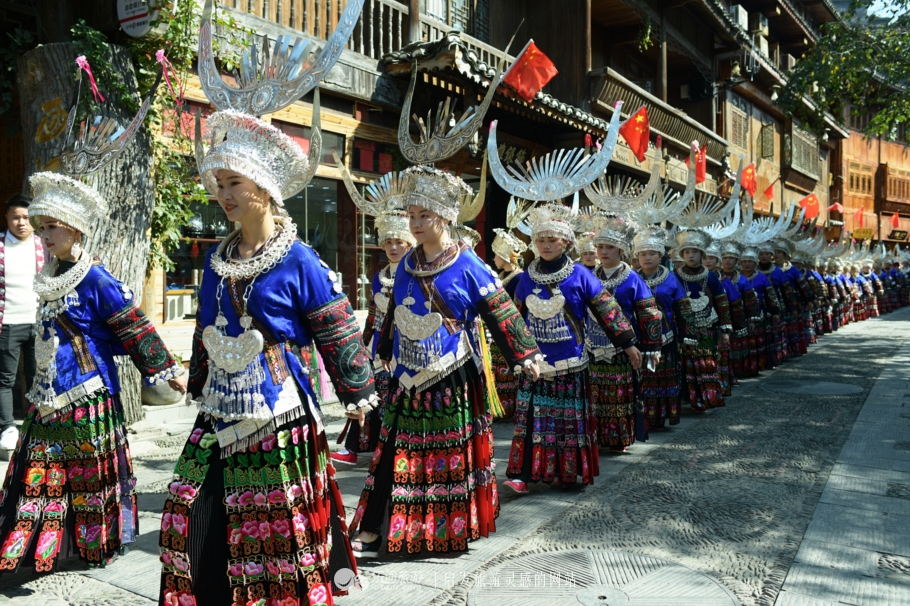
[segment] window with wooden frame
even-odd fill
[[[852,162],[849,165],[849,173],[848,184],[850,193],[856,195],[871,196],[873,193],[873,166]]]
[[[730,144],[744,151],[748,151],[749,135],[749,105],[745,100],[731,93],[730,98]]]

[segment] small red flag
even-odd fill
[[[855,224],[860,228],[864,228],[864,206],[861,206],[853,215],[853,219]]]
[[[529,102],[533,101],[537,93],[554,77],[558,74],[558,70],[549,58],[543,53],[538,48],[531,39],[503,78],[503,82],[515,89],[519,96]]]
[[[754,163],[751,163],[743,170],[741,186],[746,189],[753,198],[757,189],[757,183]],[[773,194],[773,188],[772,190],[772,196]]]
[[[632,152],[639,162],[643,162],[648,148],[650,131],[648,115],[646,107],[642,106],[639,110],[629,117],[620,128],[619,132],[628,144]]]
[[[703,183],[706,179],[706,166],[707,162],[706,160],[707,142],[704,147],[699,148],[696,154],[696,184]],[[686,158],[685,163],[687,167],[691,169],[689,158]],[[693,146],[698,146],[697,141],[693,142]]]
[[[806,208],[805,219],[810,220],[816,218],[819,214],[819,201],[815,193],[812,193],[799,201],[800,208]]]
[[[890,221],[892,228],[897,229],[900,227],[900,221],[899,214],[900,213],[896,212],[891,216]]]
[[[826,208],[827,211],[831,211],[833,210],[839,213],[843,213],[844,211],[844,206],[839,203],[834,203],[834,204]]]
[[[764,196],[769,200],[773,200],[774,196],[774,187],[775,183],[773,181],[764,191]]]

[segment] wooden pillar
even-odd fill
[[[666,104],[668,98],[667,83],[667,46],[666,23],[666,10],[661,12],[660,23],[660,29],[658,55],[658,97]]]
[[[420,0],[409,0],[409,16],[408,39],[409,43],[420,41],[422,38],[422,34],[420,20]]]

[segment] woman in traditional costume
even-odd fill
[[[739,258],[742,274],[757,297],[760,319],[750,325],[749,336],[749,343],[750,355],[755,357],[758,371],[770,370],[781,362],[781,353],[779,340],[775,339],[770,327],[780,321],[780,305],[776,290],[766,275],[756,269],[759,258],[758,248],[750,246],[745,248]]]
[[[731,319],[733,328],[730,351],[731,359],[731,374],[734,379],[752,377],[758,375],[758,358],[750,344],[750,333],[754,331],[754,325],[762,320],[758,298],[749,281],[737,268],[743,248],[739,243],[731,240],[724,240],[721,244],[721,274],[735,289],[739,303],[731,303]],[[728,293],[728,298],[732,299]]]
[[[521,255],[528,249],[526,244],[509,231],[498,228],[493,231],[497,233],[491,246],[494,256],[494,263],[499,272],[499,278],[509,296],[513,297],[518,283],[517,279],[523,271],[520,266],[521,262]],[[494,341],[490,345],[493,368],[495,375],[495,386],[503,411],[502,419],[510,420],[514,414],[519,379]]]
[[[717,369],[723,396],[728,397],[732,395],[732,388],[737,381],[731,367],[732,355],[731,355],[733,336],[735,332],[734,318],[742,320],[742,302],[740,290],[729,280],[725,278],[721,270],[721,242],[712,238],[706,250],[703,260],[704,267],[719,280],[723,291],[726,295],[731,319],[731,329],[728,334],[729,339],[720,339],[719,331],[716,340],[716,353]]]
[[[280,110],[316,85],[311,69],[293,66],[296,55],[285,45],[276,58],[287,61],[283,69],[270,70],[235,89],[221,81],[211,51],[211,2],[207,2],[200,31],[199,73],[203,88],[219,110],[207,119],[208,151],[202,149],[202,136],[196,136],[200,179],[231,221],[241,225],[208,254],[203,274],[193,342],[189,391],[200,413],[178,460],[163,511],[160,536],[162,570],[160,604],[224,605],[332,604],[336,570],[357,570],[346,534],[344,510],[334,474],[317,398],[299,351],[315,344],[348,417],[361,421],[376,402],[369,357],[356,320],[337,276],[312,249],[298,240],[296,226],[283,210],[283,202],[308,185],[321,153],[321,135],[314,127],[309,158],[289,136],[255,116]],[[338,31],[313,64],[328,71],[345,43]],[[359,4],[352,2],[340,23],[355,23]],[[252,95],[248,87],[264,87],[275,95]]]
[[[666,424],[673,425],[678,424],[680,419],[680,361],[679,352],[680,344],[693,347],[698,342],[690,335],[689,328],[693,322],[691,305],[685,289],[673,272],[660,264],[668,239],[667,231],[655,225],[645,225],[637,232],[633,240],[633,253],[638,259],[640,265],[639,274],[653,294],[662,316],[662,345],[659,363],[654,373],[643,373],[641,381],[641,399],[649,429],[663,429]]]
[[[623,452],[637,439],[647,440],[647,424],[641,411],[641,387],[637,370],[628,356],[614,345],[610,337],[601,327],[604,322],[589,312],[586,316],[586,343],[589,355],[593,358],[589,371],[593,409],[596,417],[599,445],[614,451]],[[654,296],[643,280],[622,258],[631,252],[633,232],[627,222],[617,217],[594,217],[591,222],[597,229],[594,240],[600,265],[594,272],[605,290],[612,295],[633,327],[638,341],[638,349],[647,359],[645,375],[653,373],[660,363],[662,343],[661,315]]]
[[[149,103],[148,98],[127,130],[112,140],[78,141],[73,152],[60,154],[64,174],[41,172],[29,178],[35,196],[29,210],[30,219],[54,258],[35,279],[35,289],[40,298],[36,350],[37,375],[26,397],[31,404],[0,495],[0,570],[16,572],[23,564],[40,572],[55,572],[58,562],[76,553],[91,566],[103,566],[136,539],[138,532],[137,499],[115,357],[128,354],[148,385],[168,382],[173,389],[186,392],[184,370],[169,353],[152,325],[139,308],[131,290],[117,279],[81,245],[82,238],[91,234],[93,226],[108,217],[108,205],[99,193],[79,179],[108,165],[131,140],[144,119]],[[117,126],[107,119],[93,125],[89,118],[82,128],[92,134],[117,131]]]
[[[789,350],[790,357],[796,357],[807,353],[808,343],[808,336],[805,325],[804,310],[810,309],[815,296],[799,269],[792,265],[790,261],[793,251],[793,245],[787,238],[779,237],[771,242],[775,263],[787,280],[780,286],[782,297],[785,302],[786,310],[784,320],[788,330]]]
[[[577,239],[579,259],[580,264],[594,272],[600,265],[600,261],[598,257],[596,247],[594,243],[594,233],[590,232],[580,235]]]
[[[378,334],[386,316],[399,263],[404,256],[416,243],[409,229],[407,215],[401,211],[390,210],[376,216],[375,223],[379,236],[379,244],[385,251],[389,264],[377,272],[372,281],[372,295],[368,310],[368,316],[363,334],[364,342],[371,353],[377,395],[380,404],[377,410],[368,413],[365,423],[360,427],[350,420],[345,430],[344,448],[331,454],[333,460],[347,464],[356,464],[358,453],[373,453],[378,443],[381,426],[381,417],[388,399],[388,388],[391,375],[383,367],[376,355],[379,342]]]
[[[568,253],[575,244],[574,213],[562,204],[552,203],[535,209],[531,213],[532,240],[539,255],[522,275],[515,294],[515,301],[527,319],[531,332],[545,356],[539,380],[522,379],[519,387],[514,431],[507,471],[510,480],[505,484],[520,494],[528,491],[528,482],[556,483],[562,487],[592,484],[599,471],[597,421],[592,408],[585,325],[589,309],[610,341],[628,356],[632,367],[637,370],[641,365],[641,354],[635,345],[637,339],[619,304],[593,274],[572,261]],[[620,389],[632,391],[634,386],[630,381]]]
[[[451,242],[447,227],[456,220],[462,199],[473,193],[461,179],[429,166],[417,166],[404,172],[414,185],[406,202],[417,247],[406,255],[397,273],[388,312],[381,331],[378,355],[392,371],[389,405],[384,416],[380,438],[351,527],[352,534],[359,531],[353,546],[358,557],[375,557],[380,549],[382,524],[389,522],[388,551],[418,553],[424,548],[432,552],[466,551],[469,542],[493,533],[500,505],[492,462],[493,444],[488,396],[473,325],[480,316],[512,369],[536,378],[540,352],[497,274],[482,262],[464,241]]]
[[[789,333],[789,327],[786,321],[787,314],[794,313],[798,310],[798,300],[787,278],[781,269],[774,264],[774,246],[769,239],[758,244],[759,256],[758,270],[766,276],[776,290],[778,301],[781,307],[781,316],[779,322],[772,321],[770,332],[771,338],[775,344],[775,350],[780,352],[778,364],[791,357]]]
[[[717,355],[718,343],[728,343],[732,325],[727,295],[716,275],[702,265],[702,258],[711,242],[710,236],[700,230],[688,230],[677,233],[677,245],[685,264],[674,272],[686,289],[692,306],[694,319],[691,331],[698,343],[695,347],[683,347],[681,363],[685,378],[685,396],[694,411],[703,413],[706,409],[725,405],[718,372]]]

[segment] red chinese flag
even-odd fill
[[[819,214],[819,201],[815,193],[812,193],[799,201],[800,208],[806,208],[805,219],[810,220],[816,218]]]
[[[891,216],[890,221],[892,228],[897,229],[900,227],[900,221],[899,214],[900,213],[896,212]]]
[[[558,70],[549,58],[537,48],[532,39],[503,77],[503,82],[515,89],[519,96],[529,102],[533,100],[538,92],[554,77],[558,74]]]
[[[864,206],[862,206],[853,214],[853,218],[855,225],[859,228],[864,228]]]
[[[646,107],[643,106],[636,112],[620,127],[619,132],[628,144],[631,150],[639,162],[643,162],[648,148],[650,131],[648,115]]]
[[[700,148],[696,155],[696,184],[703,183],[706,179],[706,172],[707,162],[706,158],[707,144],[706,142],[705,146]],[[686,158],[685,163],[687,168],[690,168],[689,158]]]
[[[764,191],[764,196],[769,200],[773,200],[774,196],[774,188],[775,182],[772,182]]]
[[[753,198],[757,189],[757,184],[755,167],[754,163],[750,163],[743,171],[742,176],[742,186]],[[773,195],[773,184],[772,186],[772,197]]]
[[[843,205],[839,203],[834,203],[834,204],[826,208],[827,211],[831,211],[833,210],[839,213],[843,213],[844,209]]]

